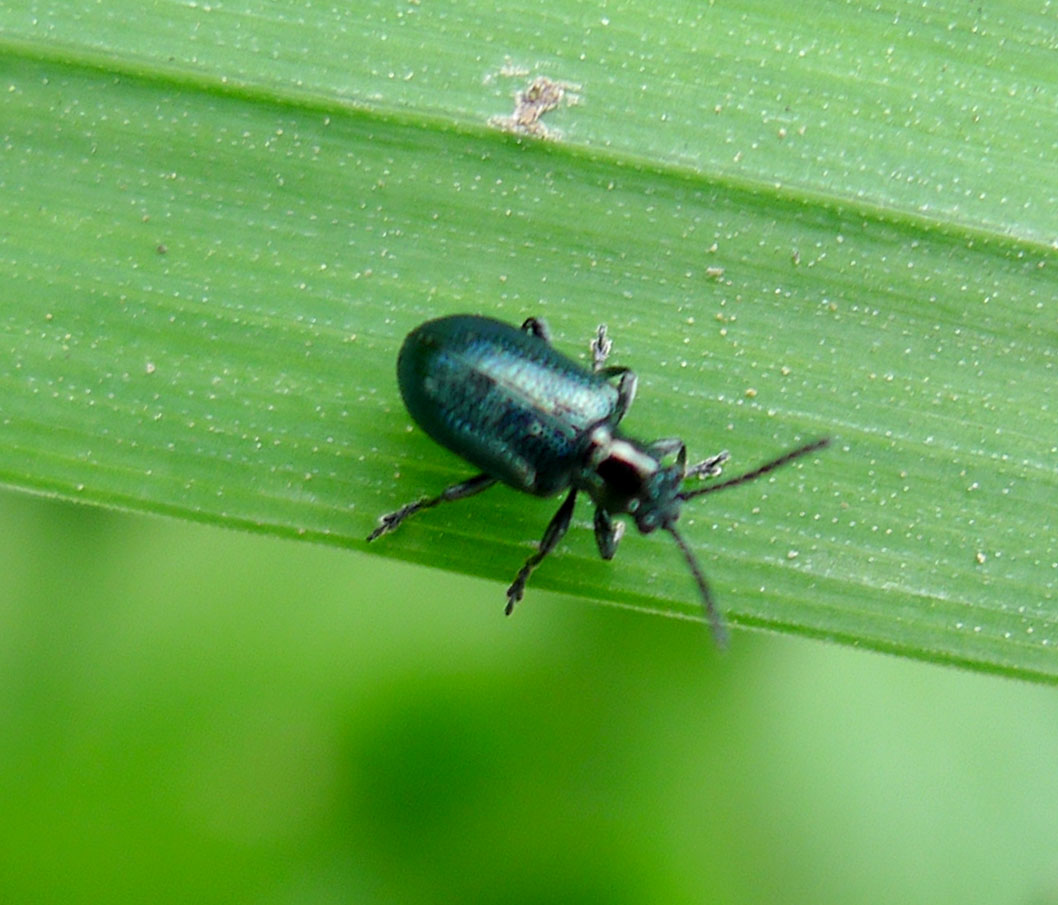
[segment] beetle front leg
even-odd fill
[[[548,525],[541,540],[538,551],[525,562],[507,592],[506,615],[510,615],[516,605],[523,597],[526,583],[532,571],[557,545],[569,528],[577,494],[577,490],[573,488]]]
[[[599,506],[595,508],[594,525],[594,531],[597,544],[601,557],[605,560],[610,560],[614,557],[617,546],[624,533],[626,527],[624,522],[615,522],[608,511]]]
[[[728,460],[730,456],[729,451],[725,450],[689,467],[685,474],[685,478],[706,478],[719,476],[722,472],[722,464]]]
[[[677,464],[681,466],[685,466],[686,460],[686,447],[683,440],[676,438],[665,438],[654,441],[648,445],[647,450],[650,454],[660,460],[673,455],[677,456]]]
[[[487,489],[496,483],[496,479],[486,474],[479,474],[463,482],[447,487],[436,497],[423,499],[410,503],[395,511],[382,516],[378,527],[368,536],[367,541],[373,541],[382,535],[396,529],[404,520],[422,510],[434,507],[442,503],[464,499]]]
[[[687,468],[686,463],[687,454],[684,442],[677,438],[665,438],[653,442],[647,448],[648,452],[659,459],[673,455],[677,456],[677,464],[680,468],[684,468],[684,478],[705,478],[718,476],[722,473],[721,465],[729,459],[730,453],[725,450]]]

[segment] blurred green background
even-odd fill
[[[1058,695],[1051,689],[793,639],[736,632],[729,652],[718,655],[702,625],[585,604],[535,590],[512,620],[502,617],[503,586],[320,547],[5,493],[0,496],[0,803],[0,902],[524,902],[1045,903],[1058,901]]]

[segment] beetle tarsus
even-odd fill
[[[380,517],[379,524],[373,532],[367,537],[367,541],[371,542],[375,540],[379,537],[395,529],[405,517],[413,511],[418,511],[413,508],[414,504],[410,504],[401,509],[391,513],[386,514]]]
[[[730,458],[729,452],[725,450],[689,467],[685,474],[685,478],[707,478],[719,476],[722,472],[722,464]]]
[[[378,527],[366,538],[369,543],[379,537],[394,530],[407,518],[425,509],[432,508],[442,503],[460,500],[484,491],[496,483],[496,479],[486,474],[479,474],[467,480],[448,487],[435,497],[422,499],[408,504],[393,512],[383,515],[380,519]]]
[[[613,343],[607,336],[607,329],[605,324],[599,324],[596,335],[592,340],[590,344],[590,348],[592,356],[593,369],[596,373],[601,370],[611,351]]]

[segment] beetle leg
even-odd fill
[[[607,379],[614,377],[619,377],[617,388],[619,396],[615,409],[614,425],[620,421],[630,408],[635,398],[638,380],[637,375],[627,367],[615,366],[603,368],[595,373]]]
[[[525,320],[521,326],[522,330],[550,345],[551,343],[551,333],[545,321],[542,319],[531,317]]]
[[[435,497],[422,499],[406,505],[395,511],[382,516],[379,525],[366,539],[370,542],[384,534],[394,530],[407,518],[422,510],[434,507],[442,503],[464,499],[487,489],[496,483],[497,479],[485,474],[479,474],[463,482],[448,487]]]
[[[677,464],[684,467],[686,460],[686,448],[684,442],[678,438],[663,438],[650,443],[647,447],[647,452],[651,455],[659,460],[675,454],[677,457]]]
[[[537,552],[527,560],[518,573],[514,581],[507,591],[507,602],[505,613],[509,616],[516,605],[523,597],[526,583],[532,571],[557,545],[569,528],[577,494],[577,490],[573,488],[546,528]]]
[[[682,491],[676,495],[678,499],[685,502],[690,499],[750,482],[783,466],[801,457],[805,456],[829,445],[831,439],[824,437],[790,451],[750,471],[725,480],[719,483],[689,491]],[[702,467],[708,463],[701,463]]]
[[[686,478],[696,477],[697,478],[706,478],[719,476],[722,471],[721,465],[728,460],[730,455],[728,451],[724,450],[690,467],[685,474]]]
[[[612,349],[612,342],[607,335],[607,329],[605,324],[599,324],[596,336],[591,340],[590,347],[593,364],[593,371],[597,372],[601,370]]]
[[[604,560],[610,560],[614,557],[618,543],[623,535],[626,527],[624,522],[614,522],[609,512],[600,506],[595,508],[594,527],[595,537],[600,554]]]
[[[606,324],[600,324],[596,335],[590,345],[594,372],[607,379],[619,377],[618,388],[619,396],[615,411],[616,417],[614,423],[619,422],[630,408],[635,396],[638,379],[634,372],[627,367],[617,366],[603,367],[612,349],[612,341],[608,338]]]
[[[635,397],[638,379],[635,373],[630,370],[625,370],[622,374],[618,386],[618,400],[616,408],[616,421],[619,422],[624,416],[630,408]]]

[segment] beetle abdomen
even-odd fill
[[[553,349],[546,341],[502,322],[476,316],[454,316],[427,322],[408,335],[399,353],[398,384],[410,415],[431,438],[494,477],[518,489],[545,496],[567,487],[589,427],[612,417],[617,407],[618,391],[611,383]]]

